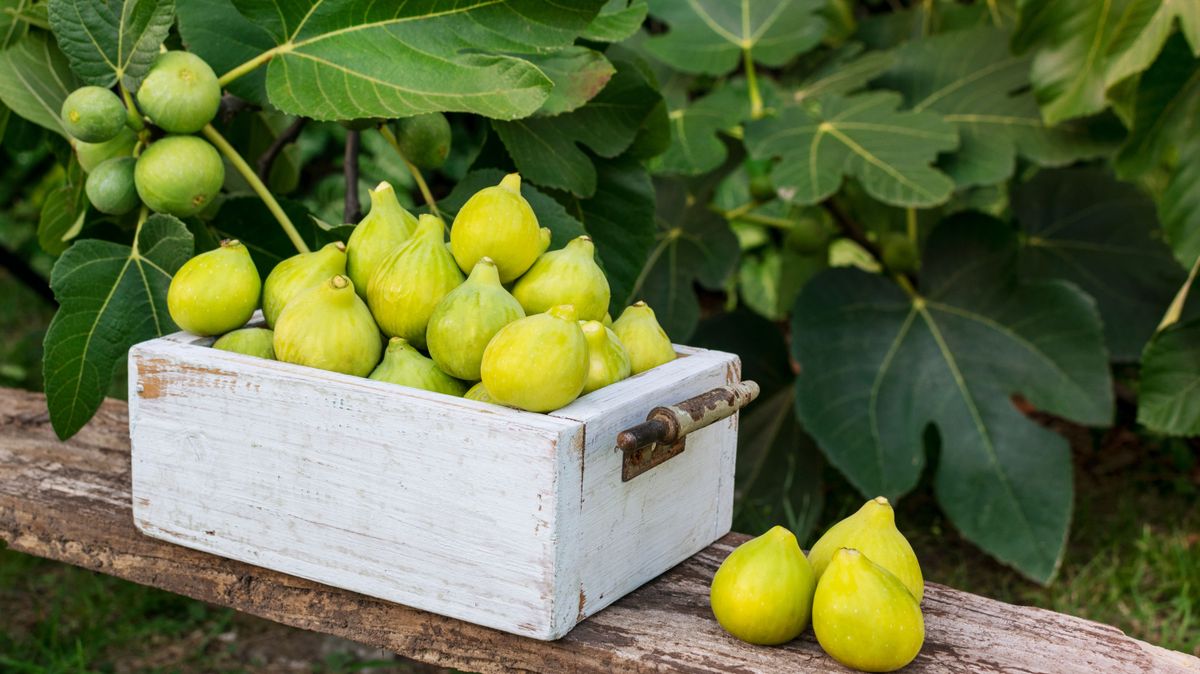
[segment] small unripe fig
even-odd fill
[[[221,90],[217,77],[211,68],[204,60],[192,53],[184,51],[169,51],[159,55],[146,76],[137,92],[137,103],[142,112],[157,126],[170,133],[187,134],[199,131],[215,117],[221,98]]]
[[[885,266],[889,271],[902,274],[915,272],[919,265],[919,255],[916,245],[905,235],[898,233],[890,233],[884,237],[881,245],[882,251],[882,260]]]
[[[783,527],[776,526],[764,534],[740,545],[724,560],[713,578],[710,593],[710,602],[714,615],[723,628],[738,639],[758,645],[775,645],[785,643],[797,637],[809,624],[815,581],[810,567],[793,534]]]
[[[825,250],[833,233],[831,223],[826,222],[829,217],[827,211],[818,207],[802,209],[799,215],[785,235],[783,244],[789,249],[804,256],[819,253]]]
[[[809,559],[818,578],[822,575],[835,552],[842,548],[854,548],[866,555],[874,562],[891,572],[902,582],[919,602],[923,596],[924,585],[922,573],[916,556],[909,542],[896,527],[893,509],[886,498],[880,496],[865,503],[857,512],[834,525],[822,535],[810,550]]]
[[[153,143],[138,157],[135,170],[135,184],[139,196],[144,203],[155,211],[182,217],[193,215],[204,209],[220,191],[225,175],[224,166],[217,150],[204,139],[193,136],[168,136]]]
[[[123,215],[132,211],[141,203],[136,190],[134,176],[136,161],[131,157],[120,157],[107,160],[95,168],[88,176],[85,183],[85,190],[89,200],[96,209],[109,215]]]
[[[412,235],[417,227],[418,219],[401,206],[391,185],[385,181],[369,192],[370,198],[370,210],[354,229],[347,242],[347,253],[346,270],[360,296],[365,299],[371,277],[386,258],[401,247]]]
[[[485,402],[494,404],[498,404],[489,394],[481,381],[476,383],[465,393],[464,397],[481,402]]]
[[[675,359],[676,355],[672,343],[657,321],[653,310],[642,300],[625,309],[621,315],[613,324],[612,328],[629,355],[633,373],[637,374]]]
[[[412,387],[459,397],[463,396],[467,387],[460,381],[443,372],[431,359],[423,355],[402,337],[391,337],[382,361],[370,375],[371,379]]]
[[[339,275],[305,291],[288,303],[276,322],[273,343],[277,359],[285,362],[364,377],[371,373],[379,362],[382,344],[378,328],[367,307],[354,291],[351,281],[345,276]]]
[[[402,153],[407,159],[420,168],[435,169],[443,165],[449,153],[451,141],[451,129],[446,116],[439,111],[396,120],[394,124],[397,143]]]
[[[89,143],[78,140],[75,144],[75,150],[77,158],[84,172],[90,172],[106,160],[119,157],[131,157],[137,142],[137,135],[127,127],[123,127],[116,136],[110,140],[98,143]]]
[[[513,294],[528,314],[541,313],[553,306],[564,304],[574,305],[581,320],[601,320],[607,312],[610,299],[610,289],[606,277],[595,261],[595,247],[589,236],[581,236],[571,241],[562,249],[545,253],[534,264],[517,282],[513,289]]]
[[[558,306],[545,313],[529,316],[511,323],[500,330],[485,348],[481,369],[482,381],[491,397],[498,403],[534,412],[547,412],[561,408],[577,398],[583,389],[588,373],[587,344],[572,306]]]
[[[442,370],[457,378],[473,381],[480,379],[480,369],[484,351],[494,335],[506,325],[526,316],[521,306],[501,285],[496,267],[490,258],[484,257],[475,266],[467,280],[445,296],[432,313],[426,332],[426,338],[430,355]]]
[[[61,111],[62,124],[70,135],[80,141],[91,143],[100,143],[111,140],[125,127],[127,112],[119,97],[110,90],[96,86],[84,86],[73,91],[64,101]]]
[[[768,201],[775,198],[776,191],[771,178],[772,162],[768,159],[745,159],[744,166],[748,177],[749,191],[754,199],[760,201]]]
[[[415,346],[424,347],[428,322],[436,307],[447,294],[463,282],[464,278],[453,258],[444,245],[444,222],[438,218],[424,213],[419,219],[417,230],[411,238],[383,262],[372,276],[369,284],[367,296],[371,311],[386,335],[403,337]]]
[[[168,308],[172,319],[182,329],[201,336],[220,335],[244,325],[258,306],[261,288],[261,279],[247,249],[238,240],[224,240],[216,249],[199,254],[184,263],[172,278],[167,297]]]
[[[273,331],[265,328],[242,328],[225,334],[214,342],[211,348],[227,351],[273,360],[275,359],[273,344]]]
[[[631,363],[627,352],[614,332],[598,321],[580,321],[581,328],[587,341],[589,366],[587,379],[582,393],[586,394],[631,376]]]
[[[888,672],[904,667],[918,655],[924,640],[924,621],[918,602],[898,578],[857,550],[842,548],[834,553],[828,566],[818,582],[812,608],[814,632],[821,647],[834,659],[846,666],[866,672]]]
[[[333,276],[345,274],[346,268],[346,246],[340,242],[332,242],[316,251],[295,255],[278,263],[268,275],[263,286],[262,306],[264,318],[268,326],[273,326],[288,302],[303,292],[327,281]]]
[[[549,245],[549,230],[540,229],[532,207],[520,194],[520,175],[515,173],[506,175],[499,185],[482,189],[471,197],[457,213],[451,231],[450,239],[454,257],[462,270],[470,271],[481,257],[490,257],[496,263],[502,283],[509,283],[525,272]]]

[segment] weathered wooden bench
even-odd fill
[[[846,671],[822,653],[810,632],[782,648],[749,647],[725,634],[710,616],[707,586],[721,559],[747,536],[733,533],[578,626],[566,638],[550,643],[515,636],[157,541],[137,533],[131,517],[129,448],[126,404],[108,400],[90,425],[69,442],[59,442],[50,427],[43,396],[0,388],[0,536],[15,550],[76,565],[308,630],[341,636],[421,661],[472,671],[599,672],[761,672]],[[1200,659],[1133,639],[1106,625],[1035,608],[1014,606],[930,583],[923,602],[927,634],[924,649],[908,671],[1020,672],[1200,672]]]

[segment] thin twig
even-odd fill
[[[343,168],[345,180],[344,223],[357,222],[361,217],[361,209],[358,192],[358,183],[359,169],[358,162],[360,143],[360,132],[355,130],[347,130]]]
[[[56,303],[53,293],[46,280],[23,259],[4,246],[0,246],[0,266],[6,269],[18,280],[42,298],[52,305]]]
[[[403,160],[431,212],[435,217],[442,218],[434,198],[418,167],[405,156],[399,145],[397,138],[387,124],[379,126],[378,130]]]
[[[827,207],[843,234],[869,252],[874,257],[882,263],[882,251],[876,243],[867,238],[862,230],[833,200],[826,202]]]
[[[299,117],[281,133],[275,139],[259,158],[256,163],[258,177],[265,182],[267,181],[274,162],[285,147],[296,140],[307,123],[307,118]]]
[[[245,110],[257,109],[259,107],[231,93],[225,92],[222,96],[218,113],[223,123],[228,124],[240,113]]]

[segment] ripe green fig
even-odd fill
[[[369,192],[371,202],[369,211],[353,230],[347,242],[347,253],[346,270],[358,293],[364,300],[371,277],[386,258],[402,246],[412,235],[418,224],[418,219],[401,206],[391,185],[385,181]]]
[[[186,134],[198,132],[215,117],[221,100],[221,88],[217,77],[211,67],[197,55],[184,51],[169,51],[158,55],[137,92],[138,107],[155,125],[170,133]]]
[[[392,337],[389,341],[382,361],[370,374],[371,379],[412,387],[459,397],[464,395],[467,386],[439,369],[435,362],[422,354],[402,337]]]
[[[574,306],[581,320],[602,320],[608,309],[610,298],[610,289],[606,277],[595,261],[595,248],[590,236],[581,236],[569,242],[563,249],[543,254],[517,282],[513,289],[513,294],[528,314],[542,313],[554,305],[569,304]]]
[[[337,275],[320,284],[305,291],[288,303],[276,321],[273,343],[277,359],[285,362],[364,377],[371,373],[379,362],[382,346],[379,330],[367,307],[354,291],[352,283],[347,276]]]
[[[676,355],[672,343],[657,321],[653,310],[642,300],[625,309],[621,315],[613,324],[612,329],[629,354],[633,373],[637,374],[675,359]]]
[[[496,263],[502,283],[509,283],[525,272],[549,245],[550,233],[548,229],[539,229],[537,218],[531,206],[520,194],[520,176],[516,172],[505,176],[499,185],[482,189],[467,200],[456,216],[451,230],[450,241],[454,256],[460,268],[465,271],[471,270],[481,257],[488,256]]]
[[[67,96],[61,108],[61,120],[66,131],[75,139],[90,143],[100,143],[113,140],[126,125],[127,112],[119,97],[110,90],[97,86],[85,86],[77,89]]]
[[[225,334],[214,342],[212,348],[273,360],[275,356],[273,344],[273,331],[265,328],[242,328]]]
[[[168,308],[172,319],[182,329],[201,336],[220,335],[244,325],[258,306],[262,283],[258,272],[245,246],[236,240],[224,240],[216,249],[199,254],[184,263],[172,278],[167,295]]]
[[[396,120],[394,124],[397,143],[404,156],[416,166],[427,169],[436,169],[443,165],[449,153],[451,141],[451,130],[448,120],[442,112],[434,112]]]
[[[138,157],[135,170],[135,183],[139,197],[148,206],[155,211],[182,217],[193,215],[204,209],[219,192],[224,181],[225,170],[220,155],[214,147],[202,138],[191,136],[168,136],[153,143]]]
[[[904,667],[918,655],[924,640],[924,623],[919,604],[898,578],[857,550],[843,548],[835,552],[828,566],[818,582],[812,606],[814,632],[821,647],[834,659],[846,666],[866,672],[888,672]]]
[[[106,161],[96,167],[88,176],[85,183],[85,190],[89,200],[96,209],[109,215],[123,215],[132,211],[141,203],[136,190],[134,176],[136,161],[131,157],[118,157]]]
[[[587,379],[582,393],[586,394],[631,376],[631,363],[628,353],[614,332],[599,321],[580,321],[581,328],[587,341],[589,366]]]
[[[113,139],[98,143],[89,143],[82,141],[76,141],[75,146],[76,156],[84,172],[90,172],[106,160],[118,157],[131,157],[138,140],[137,134],[126,126],[121,129]]]
[[[919,603],[923,596],[924,585],[922,573],[916,556],[910,544],[896,526],[892,507],[886,498],[880,496],[867,502],[854,514],[840,521],[824,533],[812,547],[809,553],[809,559],[818,578],[823,574],[834,554],[841,548],[854,548],[867,556],[875,563],[888,570],[902,582]]]
[[[445,296],[432,313],[426,331],[426,338],[430,355],[440,368],[454,377],[472,381],[480,379],[480,369],[484,351],[493,336],[509,323],[525,317],[525,313],[515,298],[501,285],[495,263],[485,256],[475,266],[467,280]]]
[[[274,326],[280,314],[289,302],[303,292],[327,281],[333,276],[345,274],[347,257],[345,244],[333,241],[316,251],[295,255],[277,264],[267,277],[263,286],[262,307],[265,320],[268,326]]]
[[[606,311],[606,312],[602,321],[603,325],[611,328],[613,324],[613,320],[610,313]]]
[[[384,334],[403,337],[415,346],[424,347],[428,322],[439,302],[451,291],[463,282],[464,278],[453,258],[444,245],[444,223],[438,218],[424,213],[419,219],[417,230],[404,245],[387,257],[372,276],[368,286],[367,301]]]
[[[779,645],[795,639],[807,626],[810,618],[815,581],[811,568],[792,533],[783,527],[775,526],[764,534],[740,545],[724,560],[713,578],[710,593],[710,604],[715,617],[723,628],[738,639],[758,645]]]
[[[915,244],[906,235],[894,232],[884,236],[881,246],[882,250],[882,260],[885,266],[889,271],[903,274],[917,271],[919,264],[919,253]]]
[[[476,383],[465,393],[464,397],[468,399],[495,404],[498,404],[489,394],[481,381]]]
[[[483,356],[481,369],[482,381],[488,393],[497,403],[534,412],[547,412],[561,408],[577,398],[585,385],[588,373],[587,342],[578,324],[574,309],[568,305],[551,308],[548,312],[520,319],[502,328],[488,344]]]

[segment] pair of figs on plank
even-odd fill
[[[778,526],[736,548],[722,564],[711,583],[710,601],[715,616],[722,627],[740,640],[768,646],[785,643],[799,636],[811,622],[818,641],[827,654],[846,666],[863,671],[882,672],[897,670],[915,659],[924,641],[924,622],[920,607],[924,584],[919,564],[910,545],[896,527],[892,508],[884,497],[869,500],[859,511],[833,526],[816,542],[806,559],[792,533]]]

